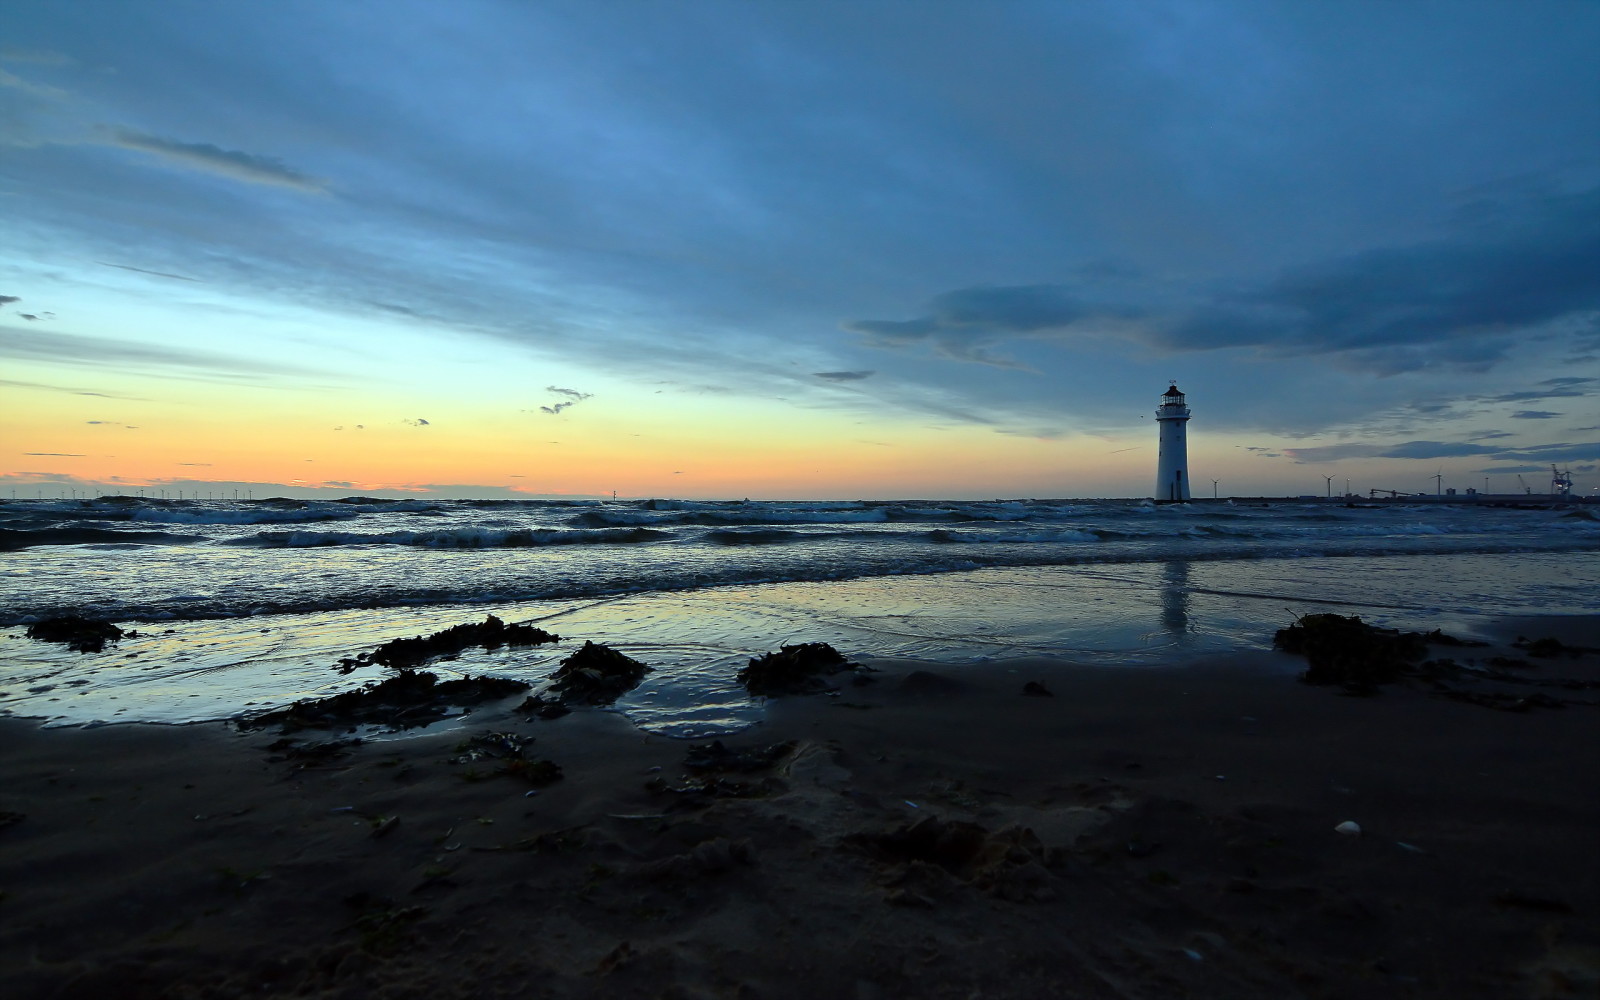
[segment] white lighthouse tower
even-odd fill
[[[1188,502],[1191,498],[1187,463],[1186,424],[1191,416],[1183,395],[1174,382],[1163,395],[1156,412],[1159,434],[1158,471],[1154,498],[1156,503],[1173,503]]]

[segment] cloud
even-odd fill
[[[1559,400],[1563,398],[1583,397],[1589,394],[1580,389],[1527,389],[1520,392],[1504,392],[1498,395],[1487,395],[1481,399],[1486,403],[1530,403],[1536,400]],[[1581,379],[1582,382],[1590,379]]]
[[[40,98],[50,101],[61,101],[69,96],[66,91],[47,85],[34,83],[0,68],[0,86],[18,91],[36,98]]]
[[[1486,445],[1418,440],[1388,445],[1354,443],[1317,447],[1284,449],[1285,453],[1300,464],[1327,462],[1355,458],[1437,459],[1473,456],[1485,456],[1494,461],[1574,462],[1600,459],[1600,442],[1550,444],[1511,449]]]
[[[208,143],[192,143],[159,137],[125,128],[110,129],[108,144],[153,155],[178,165],[252,183],[280,186],[313,193],[325,193],[326,182],[292,169],[273,158],[238,151],[226,150]]]
[[[1000,338],[1063,330],[1094,312],[1064,286],[1036,285],[1005,287],[979,287],[960,289],[937,296],[928,305],[928,314],[911,320],[860,320],[843,323],[843,329],[864,335],[871,346],[889,348],[925,346],[937,357],[1010,369],[1024,369],[1028,366],[992,352],[991,348]]]
[[[130,400],[143,400],[143,397],[138,397],[114,394],[28,381],[0,379],[0,386],[8,386],[16,388],[29,388],[78,395],[102,398]]]
[[[6,295],[0,295],[0,305],[5,305],[21,301],[21,297]]]
[[[870,378],[877,373],[873,370],[846,370],[842,371],[814,372],[813,376],[820,379],[837,382],[860,381]]]
[[[14,327],[0,327],[0,356],[88,367],[102,367],[124,372],[131,366],[157,369],[166,368],[201,371],[218,376],[227,375],[229,381],[262,379],[270,375],[313,375],[311,370],[281,363],[247,360],[201,350],[161,346],[117,339],[30,330]]]
[[[1515,419],[1550,419],[1562,416],[1564,414],[1550,411],[1532,410],[1523,410],[1512,413],[1511,417]]]
[[[211,467],[213,463],[203,462],[178,462],[177,465],[185,467]]]
[[[1378,453],[1377,457],[1419,459],[1435,459],[1486,454],[1498,450],[1493,447],[1468,443],[1458,443],[1427,441],[1412,441],[1387,447]]]
[[[1591,461],[1600,459],[1600,442],[1589,442],[1585,443],[1555,443],[1503,451],[1493,456],[1495,461],[1520,461],[1553,462],[1557,463]]]
[[[25,49],[8,46],[0,49],[0,62],[20,63],[54,67],[66,67],[76,65],[76,60],[62,53],[52,50],[43,50]]]
[[[1383,446],[1351,443],[1347,444],[1301,448],[1287,448],[1282,451],[1294,461],[1301,464],[1337,461],[1352,458],[1368,458],[1381,456],[1384,450]]]
[[[1271,358],[1330,356],[1345,368],[1386,375],[1445,365],[1477,372],[1492,368],[1506,358],[1518,332],[1545,328],[1591,336],[1600,327],[1600,187],[1576,193],[1521,199],[1491,225],[1463,228],[1433,241],[1373,249],[1300,267],[1262,281],[1192,286],[1146,278],[1102,282],[1081,275],[1060,284],[968,287],[932,298],[922,315],[906,320],[862,319],[842,324],[876,348],[923,348],[940,358],[1011,368],[1027,367],[992,352],[998,344],[1018,340],[1113,339],[1167,353],[1249,348]],[[1544,397],[1574,393],[1582,381],[1550,380]]]
[[[592,397],[593,393],[587,393],[576,390],[551,385],[546,387],[546,391],[570,397],[566,400],[557,402],[552,405],[541,405],[538,411],[552,415],[558,415],[564,410]]]
[[[1583,384],[1590,384],[1595,383],[1597,379],[1590,377],[1560,377],[1544,380],[1538,384],[1545,385],[1563,387],[1568,387]]]
[[[111,263],[103,261],[94,261],[97,265],[145,274],[192,282],[204,282],[200,279],[166,272],[158,271],[127,265]]]
[[[40,457],[87,457],[82,454],[58,453],[36,452],[23,452],[24,455]]]
[[[408,425],[418,427],[430,426],[430,421],[423,418],[406,418],[401,421]]]

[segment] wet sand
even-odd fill
[[[221,724],[41,731],[25,720],[0,720],[0,809],[15,820],[0,828],[0,989],[7,997],[1175,997],[1570,997],[1600,992],[1600,706],[1501,712],[1401,685],[1362,699],[1296,683],[1294,658],[1246,652],[1160,668],[1115,670],[1040,659],[967,666],[876,660],[872,683],[773,702],[766,723],[722,741],[734,749],[796,744],[772,769],[706,775],[685,769],[690,743],[644,734],[615,713],[582,710],[555,720],[525,720],[506,709],[474,712],[465,728],[357,746],[326,762],[273,761],[274,732],[239,733]],[[466,734],[496,729],[534,737],[533,751],[563,768],[563,780],[540,789],[481,765],[448,763]],[[1502,638],[1539,634],[1600,647],[1596,619],[1504,621]],[[1594,677],[1600,657],[1535,661],[1530,674]],[[1023,695],[1030,680],[1052,695]]]

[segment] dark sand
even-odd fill
[[[25,720],[0,723],[0,809],[25,816],[0,829],[0,992],[7,997],[1109,997],[1592,997],[1600,995],[1600,707],[1501,712],[1398,685],[1363,699],[1295,683],[1290,657],[1250,653],[1171,669],[1105,670],[1043,660],[970,667],[879,661],[876,683],[774,703],[768,723],[724,741],[740,749],[796,739],[798,748],[772,771],[726,777],[769,786],[761,798],[714,797],[661,790],[684,783],[686,743],[642,734],[614,713],[586,712],[525,722],[505,711],[474,713],[471,730],[506,729],[536,737],[536,752],[562,765],[566,778],[530,797],[520,778],[463,779],[476,766],[447,763],[464,730],[368,744],[315,767],[267,759],[275,733],[240,734],[222,725],[41,731]],[[1522,622],[1506,629],[1598,645],[1594,621]],[[932,846],[871,839],[929,817],[960,822]],[[1537,661],[1533,675],[1595,676],[1600,657]],[[1028,680],[1045,684],[1053,698],[1020,694]]]

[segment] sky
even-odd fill
[[[6,0],[0,27],[0,496],[148,490],[225,495],[639,496],[824,499],[1151,496],[1155,483],[1157,398],[1174,380],[1188,396],[1190,477],[1199,495],[1305,495],[1348,489],[1548,491],[1554,462],[1587,494],[1600,486],[1600,2],[1388,2],[743,0],[358,0],[256,3],[164,0]]]

